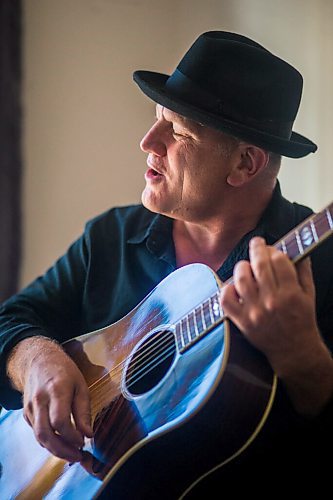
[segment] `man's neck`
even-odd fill
[[[192,263],[199,262],[208,265],[215,270],[219,269],[232,250],[247,230],[240,233],[233,230],[232,235],[227,235],[228,231],[222,229],[218,231],[210,231],[206,227],[182,221],[175,221],[173,228],[173,237],[175,246],[177,267]]]
[[[213,270],[217,271],[243,236],[255,228],[269,202],[269,197],[254,209],[249,205],[247,210],[236,210],[234,215],[229,209],[226,216],[220,216],[205,222],[192,222],[181,220],[175,220],[173,226],[173,238],[175,247],[177,267],[192,263],[199,262],[210,266]]]

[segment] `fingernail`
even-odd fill
[[[94,434],[94,433],[93,429],[89,426],[87,430],[86,436],[90,438],[92,438]]]
[[[265,239],[261,237],[257,236],[253,237],[250,241],[250,245],[252,246],[260,243],[262,243],[260,244],[265,243]]]

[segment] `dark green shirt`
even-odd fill
[[[107,326],[122,318],[140,302],[159,282],[176,268],[175,253],[172,237],[172,219],[152,213],[139,204],[112,209],[88,222],[82,235],[47,272],[2,305],[0,320],[0,404],[9,409],[21,407],[21,395],[10,387],[5,372],[6,358],[10,350],[19,340],[34,335],[42,335],[54,338],[61,342],[82,334]],[[278,184],[271,201],[256,228],[244,236],[225,261],[218,273],[223,282],[229,278],[237,261],[248,258],[248,242],[253,235],[263,235],[271,245],[282,237],[302,220],[312,213],[310,209],[301,205],[289,202],[283,198]],[[312,253],[313,268],[317,294],[317,315],[322,334],[328,346],[332,349],[333,343],[333,246],[331,237]],[[326,416],[319,425],[328,427],[331,433],[330,419]],[[288,406],[282,393],[281,408]],[[297,427],[298,420],[292,416]],[[278,396],[276,405],[281,404]],[[288,408],[289,415],[293,412]]]

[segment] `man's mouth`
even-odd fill
[[[157,170],[153,168],[149,168],[150,174],[154,176],[156,176],[163,175],[157,171]]]
[[[153,168],[150,167],[146,172],[145,177],[148,180],[161,178],[163,175]]]
[[[158,164],[157,166],[155,161],[154,163],[154,158],[150,156],[148,156],[147,161],[148,169],[146,173],[146,178],[151,179],[156,179],[163,176],[163,175],[159,166]]]

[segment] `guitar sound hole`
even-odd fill
[[[125,381],[126,381],[127,390],[133,395],[140,395],[152,389],[166,374],[173,362],[176,350],[174,334],[169,331],[160,331],[149,337],[139,346],[132,356],[131,360],[127,369]]]

